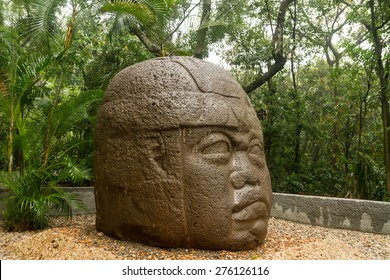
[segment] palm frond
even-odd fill
[[[140,22],[137,19],[137,18],[132,15],[116,15],[113,23],[112,28],[110,32],[110,36],[112,34],[119,34],[125,28],[132,30],[139,27]]]
[[[66,134],[70,131],[84,119],[88,118],[88,109],[90,105],[97,101],[101,100],[102,95],[102,91],[89,91],[74,95],[70,98],[66,99],[60,103],[54,115],[53,120],[53,127],[55,127],[55,132],[54,132],[57,137],[60,137]]]
[[[60,24],[59,23],[58,13],[60,8],[67,2],[63,0],[54,0],[42,1],[42,0],[34,3],[31,8],[31,13],[23,22],[20,27],[20,31],[25,43],[30,42],[34,42],[38,47],[46,49],[51,49],[52,43],[58,41]]]
[[[174,0],[165,1],[161,0],[121,0],[105,5],[101,8],[101,12],[112,13],[116,14],[112,32],[115,32],[126,27],[133,31],[135,27],[142,27],[144,31],[145,31],[153,36],[158,37],[157,42],[167,34],[169,29],[168,24],[172,11],[172,10],[176,3]]]
[[[11,83],[15,79],[17,70],[17,66],[19,62],[20,57],[23,52],[19,45],[19,36],[17,32],[14,28],[6,27],[0,27],[0,79],[2,83],[7,85]]]
[[[70,158],[67,158],[61,162],[57,168],[60,167],[56,180],[60,182],[70,182],[78,184],[80,184],[91,179],[91,175],[92,171],[89,167],[83,164],[77,164],[73,162]]]
[[[44,173],[41,168],[29,168],[23,176],[17,173],[7,174],[4,173],[0,174],[0,181],[7,186],[8,190],[6,198],[6,208],[4,212],[4,222],[7,229],[13,231],[40,229],[48,226],[51,211],[59,212],[71,217],[73,208],[77,208],[83,210],[87,210],[79,196],[73,193],[68,193],[58,187],[55,181],[51,180],[47,186],[42,186]]]
[[[49,203],[50,201],[52,205],[52,210],[53,210],[62,214],[65,214],[69,219],[72,215],[73,211],[73,209],[79,209],[83,211],[87,211],[87,208],[80,198],[80,196],[75,193],[66,192],[61,188],[56,186],[52,186],[53,193],[52,191],[51,195],[47,198]]]
[[[9,59],[11,54],[17,51],[16,44],[18,42],[19,38],[17,31],[13,28],[12,27],[0,26],[0,62],[2,62],[0,65],[0,72],[7,66],[10,59]]]
[[[25,60],[18,65],[18,70],[16,84],[21,99],[23,99],[24,95],[31,92],[33,86],[40,80],[40,76],[43,70],[48,67],[53,60],[50,55],[35,55],[33,54],[28,56]]]
[[[112,13],[123,15],[130,15],[139,22],[143,25],[149,25],[154,23],[157,21],[157,17],[154,11],[151,6],[146,3],[147,1],[134,1],[130,0],[126,1],[122,0],[123,1],[115,1],[112,3],[107,3],[101,8],[101,12]]]

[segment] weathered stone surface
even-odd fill
[[[129,67],[118,73],[110,83],[98,114],[95,133],[95,172],[96,224],[97,230],[120,239],[135,241],[166,247],[180,247],[237,250],[252,248],[262,242],[266,234],[272,198],[271,183],[264,156],[262,131],[260,123],[245,93],[235,80],[226,72],[213,64],[189,57],[169,57],[149,60]]]

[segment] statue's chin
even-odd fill
[[[233,226],[232,234],[231,235],[230,250],[236,251],[239,250],[245,250],[254,249],[258,247],[263,241],[267,233],[267,227],[268,219],[259,219],[254,221],[253,220],[243,221],[234,221]]]

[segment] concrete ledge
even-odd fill
[[[86,211],[75,209],[73,210],[73,214],[91,214],[96,212],[95,201],[94,191],[93,187],[64,187],[63,189],[65,192],[74,193],[78,195],[86,207],[87,209]]]
[[[316,225],[325,227],[346,229],[365,232],[386,234],[390,235],[390,203],[364,200],[347,199],[324,197],[273,193],[273,204],[271,212],[271,216],[277,218],[305,224]],[[67,192],[72,192],[78,194],[87,208],[87,212],[76,209],[72,212],[75,214],[96,213],[93,187],[68,187],[63,189]],[[5,192],[0,192],[0,220],[2,217],[2,212],[5,207]]]
[[[347,199],[324,197],[284,194],[280,193],[274,193],[273,200],[273,205],[271,213],[273,217],[301,223],[327,227],[354,230],[358,231],[375,233],[390,234],[390,203],[364,200]]]

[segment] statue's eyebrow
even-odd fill
[[[215,94],[228,98],[236,99],[240,99],[240,97],[236,96],[229,95],[217,92],[208,92],[214,94]]]

